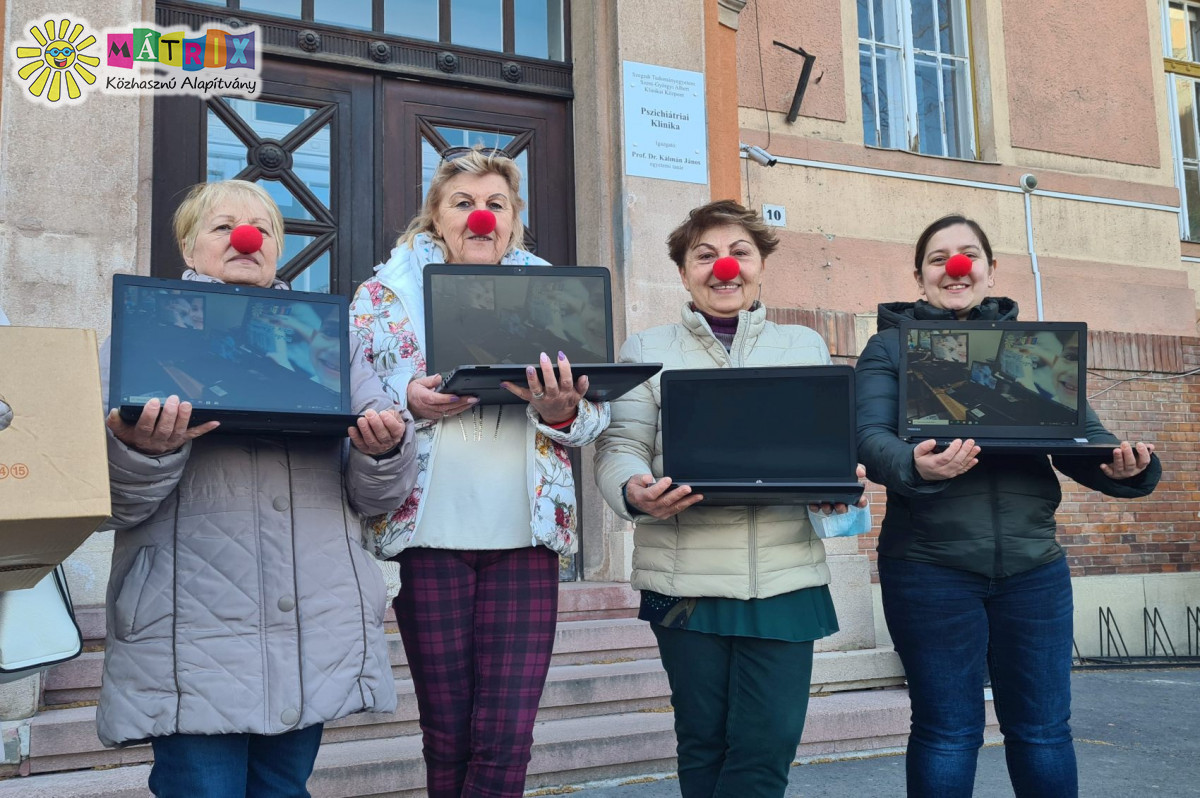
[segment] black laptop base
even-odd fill
[[[520,387],[528,387],[525,365],[502,364],[487,366],[467,366],[453,370],[437,389],[439,393],[477,397],[483,405],[525,403],[522,399],[499,384],[506,381]],[[662,364],[605,363],[601,364],[572,364],[572,374],[577,379],[581,376],[589,376],[589,387],[584,398],[597,402],[614,400],[646,381],[661,370]]]
[[[246,434],[274,434],[304,436],[333,436],[346,437],[348,428],[356,425],[358,416],[333,414],[322,417],[306,415],[299,419],[295,414],[274,415],[267,411],[244,412],[233,410],[207,410],[203,408],[194,408],[188,426],[193,427],[215,420],[222,423],[211,433]],[[128,423],[135,424],[141,415],[144,406],[134,405],[121,405],[118,412],[121,418]]]
[[[736,485],[709,483],[702,481],[672,480],[677,484],[689,486],[694,494],[701,494],[704,498],[698,505],[725,506],[801,505],[828,503],[853,505],[860,499],[865,486],[856,482],[840,486],[821,485],[807,488],[802,484],[793,483]]]
[[[975,441],[980,447],[982,456],[990,453],[1006,455],[1017,454],[1045,454],[1057,456],[1082,456],[1111,458],[1111,452],[1120,444],[1093,443],[1071,439],[1058,440],[1050,439],[984,439]],[[937,444],[935,451],[942,451],[956,439],[933,437]],[[919,443],[930,438],[909,437],[905,440],[911,443]],[[968,440],[965,436],[957,440]]]

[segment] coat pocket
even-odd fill
[[[153,567],[156,559],[157,548],[145,545],[137,551],[132,565],[122,581],[121,588],[114,603],[115,638],[124,641],[135,641],[148,636],[147,631],[157,623],[170,616],[172,610],[169,585],[160,586],[155,584]]]

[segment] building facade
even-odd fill
[[[282,274],[301,288],[348,293],[373,271],[416,209],[442,147],[479,142],[508,148],[525,171],[531,244],[551,262],[607,265],[612,271],[616,337],[676,319],[685,297],[664,238],[695,205],[727,196],[772,213],[783,244],[770,261],[764,300],[779,320],[807,323],[823,334],[838,359],[852,363],[872,331],[878,302],[916,299],[911,248],[924,224],[951,211],[974,217],[988,230],[999,261],[997,291],[1019,301],[1025,318],[1087,321],[1091,330],[1094,407],[1117,435],[1156,442],[1165,467],[1163,483],[1153,498],[1117,505],[1069,486],[1060,529],[1076,578],[1080,652],[1101,654],[1097,611],[1110,607],[1127,640],[1136,640],[1144,609],[1160,609],[1181,654],[1186,608],[1200,604],[1200,494],[1191,475],[1200,457],[1197,314],[1200,279],[1200,5],[1186,0],[1099,0],[1082,9],[1066,0],[825,0],[258,0],[1,1],[5,58],[0,93],[0,304],[15,324],[90,327],[107,334],[113,273],[174,276],[180,266],[168,223],[183,188],[198,181],[240,176],[264,183],[289,222]],[[143,21],[162,27],[258,24],[265,44],[259,99],[91,95],[84,104],[55,109],[31,102],[13,52],[33,24],[71,18],[98,30]],[[705,182],[683,182],[628,174],[623,66],[629,62],[702,75],[706,111]],[[628,581],[633,531],[604,507],[591,482],[590,451],[582,457],[582,553],[563,576],[590,581]],[[833,648],[873,651],[878,644],[869,586],[873,538],[831,544],[839,611],[849,620]],[[111,538],[100,532],[71,562],[71,578],[82,603],[102,603]],[[776,163],[760,165],[742,145],[762,147]]]

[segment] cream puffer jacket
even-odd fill
[[[679,597],[765,598],[827,583],[830,579],[823,544],[815,534],[805,506],[694,506],[663,522],[645,514],[630,515],[621,488],[634,475],[648,473],[663,477],[659,376],[655,377],[611,404],[612,421],[596,444],[595,468],[597,483],[607,503],[619,515],[636,523],[631,586]],[[802,326],[778,325],[767,320],[764,306],[740,313],[737,334],[728,353],[701,316],[685,304],[681,323],[656,327],[628,338],[618,358],[623,362],[663,362],[664,370],[727,367],[750,367],[830,364],[827,346],[817,332]]]

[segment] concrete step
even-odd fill
[[[674,768],[673,716],[669,711],[623,713],[603,716],[540,721],[535,728],[535,743],[527,785],[529,789],[669,771]],[[908,726],[907,692],[896,688],[815,695],[810,703],[804,738],[797,753],[799,757],[893,749],[904,744]],[[315,798],[345,798],[383,795],[415,798],[424,789],[419,736],[409,736],[334,742],[323,745],[309,786]],[[144,798],[148,766],[136,766],[30,776],[0,782],[0,798]],[[988,739],[996,739],[997,732],[989,701]],[[75,708],[46,714],[80,712]]]
[[[649,625],[632,617],[589,620],[563,620],[558,624],[552,661],[554,665],[597,663],[652,658],[657,656],[657,647]],[[75,659],[49,670],[44,679],[43,706],[50,707],[98,700],[104,656],[103,650],[86,651]],[[399,634],[388,634],[389,654],[396,679],[407,679],[409,675],[407,660]]]
[[[608,662],[551,666],[540,704],[539,722],[667,709],[669,702],[669,685],[659,659],[620,659]],[[146,746],[113,750],[102,748],[95,734],[95,706],[81,706],[43,711],[32,719],[30,729],[30,758],[26,764],[29,772],[42,773],[146,761],[151,754]],[[813,702],[824,695],[843,692],[847,684],[874,687],[895,684],[902,680],[897,659],[890,650],[818,653],[814,660]],[[392,738],[418,734],[418,710],[411,680],[397,681],[398,707],[392,714],[359,713],[328,724],[323,738],[327,744],[364,739]],[[859,689],[851,694],[869,696],[872,692]],[[606,624],[610,622],[576,622]]]
[[[568,582],[560,584],[559,603],[559,621],[595,620],[610,618],[629,618],[636,617],[640,596],[625,582]],[[105,608],[101,605],[75,606],[75,613],[86,647],[103,644],[106,631]],[[393,611],[389,605],[385,617],[385,623],[391,632],[395,630],[395,619]]]
[[[650,709],[663,709],[669,706],[669,684],[658,659],[641,659],[598,664],[552,665],[540,703],[538,719],[549,720],[632,712]],[[149,746],[137,746],[115,750],[103,748],[95,734],[95,705],[46,710],[31,720],[28,770],[34,774],[146,761],[150,756]],[[419,733],[417,703],[411,680],[397,681],[398,708],[391,714],[360,713],[329,723],[323,738],[327,744],[359,739],[391,738]]]

